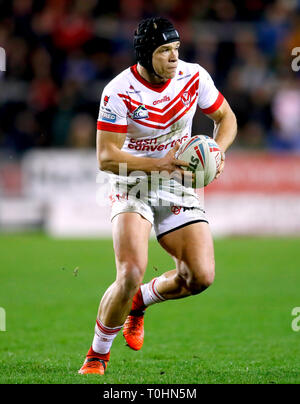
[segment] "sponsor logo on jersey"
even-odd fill
[[[178,215],[181,211],[181,207],[176,206],[172,206],[171,208],[171,212],[176,215]]]
[[[176,79],[178,80],[177,81],[187,78],[191,76],[191,74],[188,74],[184,76],[180,75],[180,71],[179,73],[180,77]],[[184,73],[182,72],[181,72],[182,74]]]
[[[170,101],[170,97],[166,95],[161,99],[157,100],[153,102],[153,105],[155,105],[165,102]]]
[[[104,106],[106,106],[109,101],[109,99],[110,97],[106,95],[104,97]]]
[[[139,151],[144,151],[151,152],[167,150],[168,148],[172,148],[176,145],[175,144],[177,140],[180,144],[187,140],[188,136],[187,134],[176,140],[177,139],[172,139],[172,133],[169,133],[169,138],[165,138],[163,141],[161,138],[144,138],[140,139],[130,138],[130,139],[127,146],[128,149]]]
[[[116,115],[112,113],[108,112],[106,112],[102,111],[100,114],[101,119],[108,122],[115,122],[116,120]]]
[[[128,200],[128,192],[124,192],[121,194],[110,194],[109,199],[110,199],[112,204],[116,202],[117,201]]]
[[[128,94],[137,94],[141,92],[140,90],[136,90],[131,84],[129,88],[131,91],[127,91]]]
[[[103,106],[100,106],[101,111],[106,111],[111,112],[111,109]]]
[[[194,207],[178,206],[175,205],[171,207],[171,212],[176,215],[180,214],[181,212],[190,211],[195,209],[199,209],[203,212],[205,213],[206,212],[202,209],[198,207],[199,208]]]
[[[191,102],[191,97],[192,99],[190,91],[186,91],[182,94],[181,99],[184,105],[188,107],[189,106]]]
[[[141,105],[133,111],[131,115],[132,119],[147,119],[149,116],[147,108],[143,105]]]

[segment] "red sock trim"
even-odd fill
[[[152,289],[153,292],[158,299],[162,302],[165,300],[162,296],[159,295],[155,286],[156,281],[157,283],[157,278],[154,278],[151,285]]]
[[[116,334],[121,330],[122,326],[117,327],[113,328],[111,328],[104,326],[96,317],[96,323],[98,327],[98,328],[101,332],[105,334],[110,335]]]
[[[109,361],[110,357],[110,350],[108,353],[104,354],[99,353],[95,352],[92,348],[92,346],[91,346],[86,356],[88,357],[86,358],[94,357],[107,361]]]

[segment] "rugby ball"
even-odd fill
[[[188,163],[190,167],[186,167],[185,169],[196,173],[196,178],[193,184],[193,188],[199,188],[204,187],[211,183],[214,180],[221,163],[221,151],[218,145],[211,137],[203,135],[195,135],[187,141],[182,144],[178,150],[175,157]]]

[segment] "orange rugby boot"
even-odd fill
[[[104,375],[109,360],[110,352],[106,354],[102,355],[95,353],[91,347],[82,366],[78,371],[79,374],[93,374]]]
[[[140,288],[136,294],[133,299],[132,308],[130,314],[128,315],[123,327],[123,335],[129,347],[134,350],[139,350],[142,348],[144,340],[144,314],[146,307],[143,302],[141,292]]]

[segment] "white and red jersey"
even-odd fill
[[[174,146],[176,141],[182,142],[188,140],[191,135],[192,122],[197,106],[206,114],[212,113],[218,109],[223,101],[224,97],[216,88],[212,79],[207,71],[199,65],[186,62],[179,60],[175,77],[162,84],[152,85],[139,75],[136,65],[126,69],[113,79],[104,89],[102,96],[97,126],[99,130],[121,133],[126,133],[126,139],[121,150],[137,156],[161,158]]]

